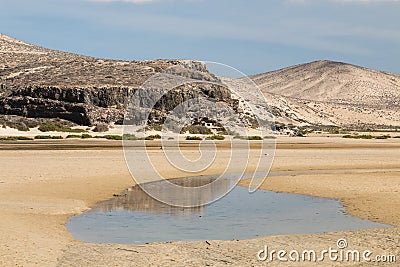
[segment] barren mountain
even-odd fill
[[[328,61],[318,61],[310,63],[298,65],[250,77],[260,88],[265,95],[279,122],[297,124],[335,125],[355,128],[400,126],[400,75],[368,69],[344,63]]]

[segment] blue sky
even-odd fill
[[[341,61],[400,74],[400,0],[255,0],[251,1],[223,0],[37,0],[0,0],[0,32],[28,42],[55,49],[106,58],[134,60],[153,59],[194,59],[220,62],[234,67],[247,74],[256,74],[296,64],[322,59]]]

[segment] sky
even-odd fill
[[[266,72],[292,65],[319,60],[334,60],[400,74],[400,0],[250,0],[246,1],[230,0],[12,0],[0,0],[0,32],[24,41],[49,48],[104,58],[131,60],[164,59],[192,59],[217,62],[229,65],[248,75]]]

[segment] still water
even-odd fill
[[[151,242],[160,242],[182,240],[219,240],[246,239],[274,235],[319,233],[346,230],[356,230],[387,227],[389,226],[353,217],[344,213],[344,209],[340,202],[336,200],[260,190],[250,194],[247,188],[237,186],[225,197],[209,205],[195,208],[185,208],[173,207],[157,201],[150,197],[139,187],[135,185],[112,199],[98,203],[94,208],[80,215],[70,218],[67,227],[76,239],[96,243],[106,243],[141,244]],[[186,186],[197,186],[209,183],[214,178],[206,177],[193,177],[195,178],[175,179],[174,183]],[[187,201],[193,198],[193,202],[198,201],[199,196],[186,195]],[[160,183],[155,182],[147,185],[159,187]],[[208,192],[208,197],[221,192]],[[229,179],[226,179],[226,187],[231,186]],[[170,193],[162,191],[167,195]]]

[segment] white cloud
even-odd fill
[[[343,21],[319,16],[295,16],[277,12],[277,15],[269,15],[267,20],[264,14],[254,17],[250,20],[228,20],[210,15],[202,17],[181,16],[180,14],[168,14],[136,13],[133,17],[129,13],[123,14],[110,10],[106,18],[94,11],[92,19],[116,28],[137,31],[143,31],[192,38],[224,39],[273,43],[302,47],[315,50],[362,55],[370,55],[374,50],[363,44],[373,41],[390,44],[400,44],[400,29],[395,25],[376,25],[372,23],[353,23],[353,19]],[[100,2],[113,2],[120,1],[136,3],[175,1],[202,1],[200,0],[88,0]],[[378,2],[400,2],[400,0],[324,0],[326,2],[351,2],[355,3]],[[322,0],[285,0],[286,2],[309,3],[314,3]]]

